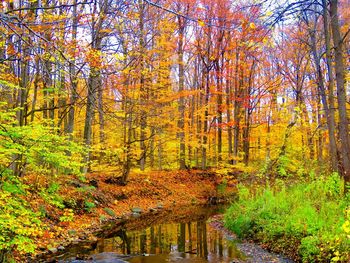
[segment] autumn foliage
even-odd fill
[[[15,249],[32,252],[32,239],[37,235],[39,223],[30,219],[41,207],[19,202],[43,180],[54,181],[59,178],[77,178],[84,182],[91,172],[113,167],[114,183],[125,189],[133,187],[129,175],[133,172],[201,169],[218,169],[227,174],[234,169],[272,178],[288,177],[307,178],[311,172],[337,172],[346,182],[350,181],[349,94],[349,9],[346,1],[330,0],[274,4],[270,5],[265,1],[195,0],[158,1],[142,0],[125,1],[103,0],[19,1],[5,0],[0,3],[0,202],[9,209],[0,212],[9,213],[17,209],[24,212],[3,221],[23,218],[28,226],[18,233],[10,227],[0,228],[0,239],[4,232],[12,241],[0,241],[0,253]],[[48,182],[41,197],[61,209],[64,220],[75,214],[64,204],[60,205],[58,189],[51,189]],[[81,207],[93,209],[94,205],[89,201]]]

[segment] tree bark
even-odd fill
[[[78,98],[77,89],[77,80],[75,64],[75,59],[73,56],[73,59],[69,62],[69,66],[70,88],[70,106],[68,114],[68,119],[67,132],[69,135],[69,139],[73,139],[74,124],[75,116],[75,104]],[[72,17],[73,15],[72,24],[72,42],[74,43],[74,47],[76,46],[77,32],[78,25],[77,10],[77,5],[76,7],[77,0],[73,0],[73,8]]]
[[[337,88],[337,94],[339,121],[339,140],[341,156],[342,166],[342,174],[346,183],[350,183],[350,145],[349,134],[348,121],[346,109],[346,105],[347,101],[346,99],[345,80],[344,75],[345,69],[343,59],[343,41],[341,37],[338,15],[338,0],[330,0],[330,9],[331,25],[333,40],[334,48],[336,80]]]
[[[180,95],[178,108],[179,114],[179,119],[177,125],[179,130],[178,133],[178,137],[180,142],[179,163],[180,169],[186,169],[186,157],[185,150],[186,152],[184,124],[185,120],[185,109],[183,93],[184,89],[184,82],[185,78],[184,73],[184,47],[185,19],[179,16],[178,17],[179,34],[178,47],[178,56],[179,78],[179,91]]]
[[[334,82],[332,66],[331,45],[330,35],[329,28],[329,17],[327,5],[327,0],[322,0],[323,8],[323,22],[325,38],[326,54],[326,62],[328,74],[328,91],[329,113],[329,126],[330,140],[331,162],[332,170],[337,172],[339,163],[338,156],[338,147],[336,141],[336,134],[335,113],[334,90]]]

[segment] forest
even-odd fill
[[[141,214],[141,218],[178,206],[225,203],[226,208],[217,224],[242,240],[253,241],[265,249],[285,256],[295,262],[350,262],[350,4],[349,0],[123,0],[1,0],[0,8],[0,262],[57,262],[56,256],[65,253],[72,243],[78,244],[82,239],[100,243],[97,233],[113,222]],[[179,231],[178,252],[186,252],[185,240],[192,240],[193,228],[182,225],[170,231]],[[207,234],[202,225],[197,224],[197,237]],[[227,262],[217,259],[210,261],[204,249],[205,262]],[[119,236],[129,245],[125,232]],[[145,250],[140,254],[159,254]]]

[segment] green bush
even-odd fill
[[[89,201],[85,201],[85,209],[87,212],[91,212],[92,209],[95,208],[95,204],[94,203]]]
[[[62,197],[58,194],[59,184],[53,181],[60,175],[67,174],[80,174],[80,169],[82,166],[84,148],[79,144],[72,141],[67,137],[59,135],[58,130],[48,123],[40,124],[33,123],[26,126],[18,126],[16,118],[16,113],[17,109],[8,110],[5,103],[0,102],[0,262],[6,260],[7,255],[11,255],[13,251],[25,253],[33,253],[36,246],[34,240],[41,232],[42,224],[39,218],[47,215],[46,206],[40,205],[38,213],[34,213],[25,198],[30,186],[22,183],[24,177],[27,173],[31,173],[37,176],[48,176],[51,183],[47,188],[41,187],[35,190],[47,203],[62,209],[64,208]],[[63,221],[70,221],[72,216],[67,210],[60,219]]]
[[[273,187],[268,186],[257,189],[253,193],[243,186],[239,186],[239,200],[228,209],[225,216],[225,225],[242,238],[252,238],[268,244],[280,252],[287,251],[293,239],[299,241],[293,243],[300,259],[304,262],[325,261],[346,261],[350,255],[350,223],[345,212],[349,203],[343,193],[343,182],[336,173],[326,177],[321,177],[311,182],[294,185],[288,188],[282,183],[277,184]]]
[[[17,166],[16,172],[30,171],[42,175],[54,175],[70,173],[73,174],[79,174],[82,165],[84,148],[79,144],[68,139],[68,137],[59,135],[57,128],[53,128],[51,125],[35,124],[24,126],[20,126],[16,125],[15,110],[9,111],[3,111],[0,103],[0,175],[4,174],[10,167]]]
[[[39,214],[32,212],[28,204],[18,195],[2,189],[0,192],[0,252],[4,253],[4,252],[16,250],[25,253],[34,253],[35,245],[33,239],[34,238],[42,233],[41,225],[42,225],[39,219]]]

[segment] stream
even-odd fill
[[[224,212],[223,208],[218,206],[191,206],[187,207],[175,208],[169,211],[157,211],[134,217],[120,224],[107,226],[100,236],[97,242],[79,244],[69,248],[62,254],[54,258],[59,262],[94,262],[117,263],[126,262],[137,263],[189,262],[194,263],[217,262],[284,262],[288,263],[293,262],[278,255],[266,251],[254,244],[250,243],[240,242],[219,223],[220,214]]]

